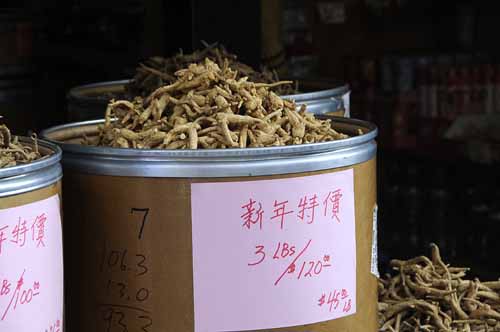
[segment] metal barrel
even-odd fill
[[[68,110],[68,121],[73,122],[84,121],[88,120],[99,119],[103,117],[107,106],[113,95],[124,93],[124,87],[130,80],[116,80],[118,81],[113,81],[98,83],[84,85],[72,88],[67,94]]]
[[[114,94],[124,94],[124,86],[130,81],[128,80],[119,80],[117,81],[112,81],[85,85],[72,88],[67,95],[68,107],[68,117],[69,121],[73,122],[99,119],[103,117],[107,104]],[[307,110],[316,114],[326,114],[340,116],[349,117],[349,105],[350,91],[348,85],[343,85],[338,87],[329,89],[323,89],[311,92],[281,96],[286,99],[292,99],[296,101],[298,105],[307,104]],[[304,86],[309,90],[312,88],[307,88],[308,84],[304,82]]]
[[[339,116],[350,118],[350,90],[348,85],[343,85],[338,87],[329,89],[323,89],[316,91],[290,95],[284,95],[283,98],[288,99],[293,99],[298,105],[307,104],[307,110],[315,114],[323,114]]]
[[[3,296],[0,296],[0,306],[2,310],[0,325],[0,330],[13,331],[47,330],[56,327],[62,329],[63,323],[63,254],[61,212],[61,187],[62,169],[60,162],[62,153],[59,147],[50,143],[38,140],[38,148],[44,158],[30,163],[0,169],[0,277]],[[29,138],[19,138],[22,143],[34,145],[33,140]]]
[[[65,261],[67,280],[67,320],[69,330],[76,332],[118,328],[121,322],[128,330],[148,329],[162,331],[235,331],[276,329],[280,331],[377,331],[377,301],[375,221],[376,203],[376,127],[372,124],[355,119],[332,118],[332,127],[351,136],[346,139],[330,142],[280,147],[212,150],[146,150],[99,147],[82,145],[82,137],[96,136],[101,120],[70,124],[49,129],[42,133],[43,137],[61,146],[63,151],[65,218],[72,221],[65,226]]]

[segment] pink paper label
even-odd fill
[[[354,314],[356,310],[356,262],[353,169],[335,173],[287,179],[243,182],[209,183],[197,183],[191,185],[195,331],[201,332],[244,331],[297,326],[330,320]]]
[[[59,196],[54,196],[44,200],[18,207],[0,210],[0,331],[33,332],[62,332],[63,296],[63,270],[62,239]]]

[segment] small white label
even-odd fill
[[[379,271],[378,268],[378,243],[377,239],[378,217],[378,206],[376,203],[373,209],[373,216],[372,243],[371,264],[371,273],[378,278],[380,277]]]
[[[349,118],[350,118],[350,91],[346,93],[345,93],[342,97],[344,108],[345,108],[344,117]]]

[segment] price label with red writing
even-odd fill
[[[63,270],[62,239],[59,197],[56,195],[47,199],[22,206],[0,210],[0,331],[33,332],[62,332],[63,290]]]
[[[191,189],[195,332],[201,332],[257,330],[311,324],[347,316],[356,313],[356,261],[353,169],[333,173],[294,178],[258,181],[214,183],[193,183]]]

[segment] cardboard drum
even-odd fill
[[[40,152],[46,157],[33,162],[0,169],[0,331],[30,332],[35,331],[46,331],[63,332],[63,254],[61,212],[60,202],[62,169],[59,163],[61,156],[61,151],[57,146],[38,140]],[[31,144],[33,140],[26,138],[19,138],[22,143]]]
[[[43,135],[59,144],[64,150],[63,165],[65,172],[65,217],[71,221],[66,227],[67,319],[70,331],[181,331],[192,332],[245,331],[328,332],[337,331],[377,331],[376,256],[373,219],[376,202],[376,127],[363,121],[339,118],[333,121],[334,128],[352,136],[340,141],[283,147],[217,150],[141,150],[92,147],[78,144],[83,134],[90,137],[97,132],[98,121],[73,124],[47,130]]]

